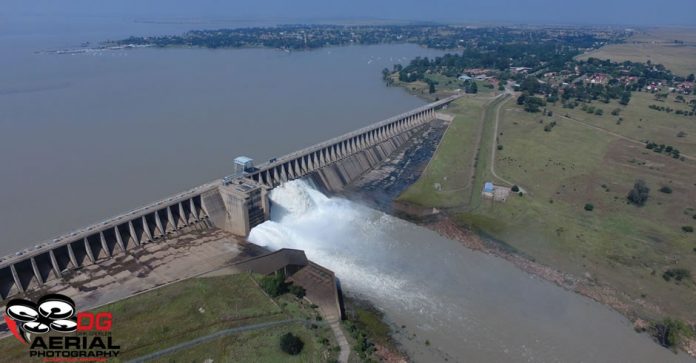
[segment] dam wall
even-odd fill
[[[113,218],[95,225],[89,226],[39,245],[32,249],[19,252],[13,256],[0,259],[0,300],[10,297],[41,286],[48,280],[60,278],[71,270],[78,270],[84,266],[97,263],[119,254],[128,253],[147,243],[157,243],[189,231],[209,228],[211,224],[208,209],[202,195],[215,190],[213,186],[205,185]]]
[[[85,227],[10,256],[0,258],[0,301],[41,287],[46,281],[60,278],[87,265],[98,264],[120,254],[127,254],[147,243],[158,243],[191,231],[215,227],[245,237],[253,227],[268,220],[270,211],[268,194],[272,188],[290,180],[308,177],[325,191],[336,192],[382,162],[409,140],[415,132],[437,118],[439,110],[461,96],[455,95],[340,136],[270,161],[240,175],[230,176],[200,186],[98,223]]]
[[[355,153],[349,156],[315,171],[307,175],[319,189],[325,192],[333,193],[342,191],[345,186],[351,183],[367,172],[373,169],[390,156],[410,139],[417,129],[413,129],[397,135],[380,143]]]

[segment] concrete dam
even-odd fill
[[[218,228],[240,236],[247,236],[251,228],[267,220],[270,213],[268,193],[275,187],[287,181],[307,177],[330,192],[337,191],[378,165],[412,137],[415,131],[439,117],[437,111],[461,96],[455,95],[312,146],[269,161],[239,175],[230,176],[205,184],[90,226],[84,227],[11,256],[0,258],[0,300],[4,300],[41,287],[48,281],[62,278],[67,273],[74,270],[78,272],[84,266],[98,264],[120,254],[127,254],[146,244],[160,242],[190,231]]]

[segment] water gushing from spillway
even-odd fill
[[[595,302],[524,273],[505,260],[466,249],[457,242],[441,237],[437,233],[341,198],[327,197],[302,179],[278,186],[271,193],[271,219],[251,230],[249,241],[273,250],[284,248],[302,249],[310,259],[334,271],[339,279],[345,292],[368,300],[385,313],[387,319],[399,328],[395,337],[415,361],[486,361],[581,362],[693,362],[684,354],[675,355],[651,342],[648,336],[636,334],[624,317]]]
[[[282,248],[292,248],[304,250],[308,258],[334,271],[341,281],[343,288],[352,293],[371,300],[388,301],[414,307],[425,304],[429,300],[416,285],[400,272],[398,268],[390,264],[399,247],[399,242],[389,234],[396,226],[396,220],[392,217],[341,198],[330,198],[315,189],[306,180],[296,180],[282,185],[272,191],[270,197],[272,202],[271,219],[251,231],[249,238],[250,242],[276,250]]]

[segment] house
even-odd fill
[[[605,84],[607,83],[609,78],[607,74],[598,73],[589,77],[587,80],[590,84]]]
[[[465,74],[462,75],[457,78],[462,81],[468,81],[473,79],[469,76]]]
[[[511,67],[510,69],[513,74],[520,73],[527,73],[527,72],[532,69],[528,67]]]

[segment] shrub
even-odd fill
[[[503,150],[503,145],[497,145],[497,150]]]
[[[587,203],[586,205],[585,203],[584,209],[587,211],[592,211],[594,208],[593,204],[589,203]]]
[[[288,285],[284,282],[285,278],[284,274],[278,272],[278,274],[267,276],[262,277],[260,281],[260,286],[266,293],[272,297],[276,297],[285,293],[288,292]]]
[[[637,180],[634,184],[633,189],[629,193],[627,197],[628,201],[638,206],[643,206],[645,203],[647,201],[650,189],[649,189],[643,180]]]
[[[654,335],[658,342],[664,347],[673,348],[677,347],[684,338],[691,337],[695,334],[694,333],[689,326],[680,320],[667,318],[660,323],[656,323],[654,326]]]
[[[688,269],[680,268],[672,268],[665,271],[662,276],[665,281],[669,281],[673,278],[677,281],[681,281],[685,279],[689,279],[691,278],[691,274],[689,270]]]
[[[290,293],[301,299],[302,298],[306,295],[306,291],[303,287],[296,285],[292,284],[294,285],[290,285],[288,289]]]
[[[511,188],[512,193],[513,192],[517,192],[519,191],[519,187],[517,185],[513,185]]]
[[[684,232],[689,233],[693,233],[694,229],[692,226],[683,226],[681,227]]]
[[[672,189],[668,186],[662,186],[664,187],[660,188],[660,192],[667,194],[671,194],[672,193]]]
[[[286,353],[292,355],[297,355],[303,350],[304,344],[302,340],[298,337],[291,333],[287,333],[281,336],[280,343],[281,350]]]

